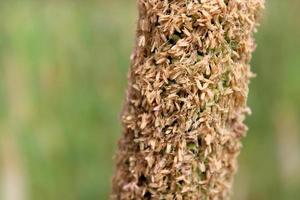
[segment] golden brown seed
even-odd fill
[[[131,57],[132,64],[130,69],[128,91],[124,111],[122,115],[123,133],[116,158],[116,167],[111,198],[115,200],[146,199],[220,200],[229,199],[233,177],[236,171],[236,159],[241,149],[241,140],[247,129],[243,122],[246,114],[250,112],[246,104],[249,80],[253,76],[250,70],[249,62],[255,46],[253,36],[256,27],[259,14],[263,6],[263,0],[138,0],[140,14],[137,32],[136,46]]]

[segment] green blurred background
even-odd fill
[[[108,1],[74,0],[13,0],[7,1],[1,0],[0,5],[0,200],[51,200],[55,199],[72,200],[78,199],[91,200],[107,200],[110,189],[110,181],[113,171],[113,156],[118,138],[121,132],[119,117],[125,92],[129,58],[133,45],[137,12],[134,0],[112,0]],[[253,71],[259,76],[252,80],[249,102],[253,113],[247,120],[250,130],[240,157],[240,167],[236,178],[234,190],[234,200],[300,200],[300,23],[300,0],[269,0],[267,4],[263,23],[256,35],[258,46],[252,61]]]

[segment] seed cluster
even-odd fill
[[[117,165],[113,183],[112,199],[117,200],[142,199],[181,200],[210,200],[227,199],[230,194],[233,176],[236,170],[236,160],[241,148],[241,138],[245,135],[247,127],[243,123],[245,115],[251,111],[246,105],[249,80],[253,75],[250,70],[249,62],[255,46],[253,37],[263,4],[263,0],[138,0],[139,12],[139,17],[136,40],[136,46],[131,57],[132,64],[129,74],[129,83],[126,102],[122,116],[123,128],[123,136],[119,142],[119,148],[116,158]]]

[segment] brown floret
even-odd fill
[[[136,40],[136,46],[131,57],[132,63],[129,74],[129,82],[126,101],[122,115],[123,135],[119,143],[119,148],[116,158],[117,167],[113,181],[113,189],[111,198],[115,200],[144,199],[179,200],[183,199],[192,200],[223,200],[229,197],[234,173],[236,172],[236,160],[241,148],[241,138],[245,135],[247,128],[243,123],[245,116],[250,111],[246,104],[249,80],[253,75],[250,70],[249,62],[255,46],[253,36],[264,0],[138,0],[139,12],[139,17]]]

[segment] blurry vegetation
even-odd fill
[[[5,185],[5,166],[19,165],[16,174],[23,174],[24,178],[18,181],[25,181],[25,195],[29,200],[50,199],[108,199],[113,168],[112,158],[120,132],[119,117],[126,86],[126,81],[129,58],[133,45],[136,14],[135,0],[126,1],[116,0],[106,1],[102,0],[96,1],[55,1],[14,0],[0,2],[0,139],[9,138],[15,143],[14,153],[15,159],[5,159],[8,151],[5,146],[1,147],[0,169],[1,184]],[[253,71],[259,76],[251,81],[249,104],[254,114],[247,119],[250,128],[240,158],[240,167],[235,186],[235,199],[243,200],[270,199],[293,200],[299,198],[300,182],[300,163],[299,158],[300,132],[300,83],[299,78],[300,68],[300,15],[298,10],[300,2],[293,0],[273,0],[268,2],[265,17],[257,35],[258,48],[253,57]],[[5,193],[5,187],[0,187],[0,196]],[[6,163],[18,159],[12,163]]]

